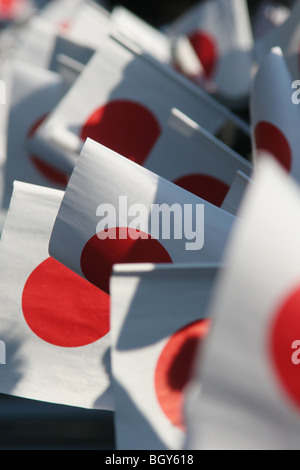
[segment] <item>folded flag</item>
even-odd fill
[[[0,337],[6,346],[6,365],[0,368],[0,393],[36,400],[79,407],[113,410],[111,388],[108,323],[101,315],[104,299],[95,287],[50,257],[48,250],[49,241],[54,222],[63,196],[62,191],[16,182],[0,245],[1,278],[0,283]]]
[[[199,358],[199,368],[193,380],[187,418],[188,437],[185,447],[189,449],[210,450],[299,450],[300,423],[299,362],[299,288],[300,270],[299,223],[300,197],[299,188],[274,159],[265,157],[258,164],[254,184],[250,186],[240,211],[240,221],[233,232],[224,261],[226,267],[218,282],[208,314],[216,316],[204,349]]]
[[[113,383],[115,396],[115,417],[117,450],[177,450],[182,449],[185,437],[184,402],[185,394],[193,368],[194,361],[205,340],[212,321],[206,314],[219,266],[164,266],[143,265],[139,266],[118,265],[114,268],[111,284],[111,326]]]
[[[242,108],[246,106],[249,95],[254,57],[253,50],[254,44],[248,8],[247,0],[206,0],[188,10],[169,27],[168,34],[174,41],[175,58],[180,70],[180,63],[184,63],[190,56],[185,54],[186,48],[182,48],[183,56],[180,49],[181,43],[180,38],[186,38],[193,49],[198,60],[198,74],[196,66],[191,78],[207,88],[206,82],[210,88],[212,93],[231,107]]]
[[[202,262],[219,263],[222,257],[227,238],[235,221],[235,217],[208,203],[94,141],[88,139],[68,184],[53,230],[50,243],[50,253],[54,258],[91,282],[107,294],[109,290],[109,281],[113,265],[123,263],[198,263]]]
[[[255,78],[251,95],[251,113],[252,135],[254,154],[255,160],[259,159],[260,153],[268,153],[274,157],[285,169],[300,182],[300,137],[299,133],[300,121],[300,110],[292,101],[292,80],[282,52],[280,48],[273,48],[262,63]]]

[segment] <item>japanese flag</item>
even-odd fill
[[[107,148],[89,139],[84,147],[68,185],[53,230],[50,243],[50,255],[100,288],[106,295],[109,291],[109,280],[113,264],[124,263],[189,263],[193,264],[201,262],[220,263],[226,242],[236,218],[210,204]]]
[[[0,283],[0,336],[6,347],[6,365],[0,368],[0,393],[41,401],[86,408],[94,408],[112,410],[113,404],[111,389],[108,324],[107,318],[101,315],[102,309],[107,307],[107,302],[95,287],[60,264],[49,256],[48,247],[52,228],[64,193],[57,190],[16,182],[0,245],[1,278]]]
[[[51,186],[58,189],[64,189],[67,183],[67,176],[57,168],[50,165],[41,160],[39,154],[31,153],[27,148],[27,144],[32,137],[43,120],[50,111],[55,103],[61,98],[63,86],[62,81],[59,75],[43,69],[29,65],[21,61],[14,61],[11,71],[12,75],[10,106],[8,122],[7,147],[7,159],[5,171],[5,184],[4,207],[8,208],[11,196],[14,180],[20,180],[24,182],[45,186]]]
[[[299,348],[300,255],[299,238],[300,224],[299,220],[300,200],[299,188],[272,158],[266,158],[258,163],[254,185],[250,186],[240,212],[241,219],[233,233],[224,261],[227,267],[220,278],[211,304],[208,309],[209,315],[215,314],[214,324],[203,352],[199,357],[199,368],[193,380],[193,398],[188,407],[188,436],[186,448],[204,450],[295,450],[300,448],[299,439],[300,435]]]
[[[246,105],[249,95],[254,57],[253,50],[254,44],[248,8],[246,0],[206,0],[186,12],[169,27],[168,33],[175,43],[174,48],[174,56],[175,62],[179,67],[189,60],[190,54],[185,54],[188,46],[181,48],[181,39],[186,38],[195,54],[194,62],[199,64],[195,65],[192,78],[205,86],[209,84],[212,93],[229,105],[238,108],[242,108]]]
[[[183,406],[186,388],[189,382],[197,352],[206,339],[212,321],[207,316],[207,310],[218,270],[218,266],[155,266],[151,265],[133,266],[115,266],[111,282],[111,326],[113,384],[115,396],[116,445],[118,450],[178,450],[183,448],[186,429]]]
[[[171,111],[175,107],[209,132],[216,134],[225,132],[226,139],[230,139],[234,150],[240,137],[244,139],[247,157],[251,146],[249,128],[225,108],[218,104],[201,90],[163,64],[144,54],[139,53],[119,42],[115,38],[107,37],[103,42],[103,48],[94,55],[71,89],[38,131],[30,144],[33,151],[39,152],[48,163],[52,163],[57,157],[57,152],[64,153],[67,165],[73,159],[73,166],[76,162],[78,153],[86,139],[90,138],[133,160],[143,166],[151,154],[160,145],[160,152],[168,153],[169,140],[164,135]]]
[[[283,55],[280,48],[273,48],[265,59],[261,65],[254,81],[251,97],[251,113],[252,135],[253,146],[255,159],[259,160],[259,153],[266,152],[270,154],[291,174],[300,182],[300,137],[299,133],[300,123],[300,110],[292,101],[292,80]]]
[[[259,64],[261,64],[269,53],[272,48],[277,47],[281,48],[286,59],[289,70],[293,80],[299,80],[299,56],[300,34],[300,1],[295,1],[292,9],[285,22],[271,31],[256,42],[255,46],[256,56]]]

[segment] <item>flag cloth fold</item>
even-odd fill
[[[113,401],[111,386],[109,325],[106,318],[100,315],[105,301],[96,288],[50,257],[48,247],[52,228],[64,194],[62,191],[19,182],[15,182],[12,198],[0,244],[0,261],[1,267],[0,290],[0,336],[6,345],[6,365],[0,368],[0,393],[41,401],[84,408],[113,410]]]
[[[184,403],[185,395],[193,369],[194,361],[205,340],[212,321],[205,315],[220,267],[207,265],[185,266],[180,265],[162,266],[153,265],[139,266],[117,265],[114,269],[111,283],[112,365],[115,396],[115,417],[117,446],[118,450],[177,450],[182,449],[185,436]]]
[[[186,38],[195,53],[195,66],[191,78],[204,86],[211,94],[216,96],[230,107],[243,109],[247,104],[249,95],[254,62],[254,43],[247,2],[246,0],[207,0],[197,4],[172,23],[167,31],[169,36],[173,38],[176,62],[182,70],[181,63],[185,64],[189,57],[186,53],[186,48],[182,49],[182,55],[180,48],[181,41],[177,38]],[[198,59],[198,71],[197,73],[196,59]]]
[[[300,269],[299,223],[300,197],[299,186],[286,174],[275,160],[265,156],[258,164],[254,184],[250,186],[239,213],[240,220],[233,232],[224,261],[226,266],[217,284],[212,302],[208,310],[208,315],[215,315],[214,323],[199,359],[199,368],[194,377],[189,403],[187,407],[188,437],[185,445],[186,449],[209,450],[296,450],[300,448],[299,336]]]

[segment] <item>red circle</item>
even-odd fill
[[[212,176],[200,174],[190,174],[182,177],[174,181],[175,184],[201,198],[208,202],[217,206],[221,207],[226,197],[230,187],[220,180]]]
[[[30,329],[41,339],[56,346],[73,348],[91,344],[105,336],[109,331],[109,296],[92,285],[84,279],[52,258],[48,258],[37,267],[28,278],[23,291],[22,300],[23,315]]]
[[[172,263],[172,260],[168,253],[159,241],[140,231],[128,228],[112,228],[92,237],[85,246],[82,252],[81,259],[81,268],[84,275],[90,282],[105,292],[109,294],[109,282],[113,266],[114,264],[135,263]],[[99,239],[104,234],[107,239]]]
[[[29,157],[35,168],[45,179],[52,183],[56,184],[64,188],[68,185],[69,178],[66,174],[56,168],[52,165],[44,161],[36,155],[30,155]],[[47,114],[41,117],[33,124],[28,133],[27,136],[28,139],[32,138],[38,129],[47,118]]]
[[[85,141],[88,137],[142,166],[145,161],[161,133],[161,128],[155,116],[144,106],[138,103],[126,100],[116,100],[109,103],[93,112],[84,125],[81,132],[81,139]]]
[[[184,390],[192,375],[194,365],[201,343],[206,337],[210,328],[211,320],[200,320],[185,327],[173,335],[162,352],[157,364],[155,374],[155,390],[160,405],[163,411],[170,421],[177,427],[185,432],[185,427],[183,413]]]
[[[276,375],[283,389],[292,402],[300,409],[300,384],[299,375],[300,371],[299,366],[293,364],[292,357],[295,351],[291,348],[295,341],[300,340],[300,287],[297,287],[285,300],[277,312],[271,328],[270,345],[271,358],[275,369]]]
[[[218,59],[218,54],[216,42],[213,37],[206,32],[200,31],[196,31],[189,34],[188,37],[202,65],[204,69],[205,78],[209,79],[213,77]]]
[[[274,125],[270,123],[265,121],[261,121],[256,125],[255,130],[255,142],[257,151],[266,152],[274,156],[281,165],[289,172],[291,171],[292,163],[292,153],[290,145],[287,139],[281,130]]]
[[[16,4],[16,0],[0,0],[0,15],[1,19],[12,20],[14,17]],[[17,2],[20,3],[20,2],[21,1]]]

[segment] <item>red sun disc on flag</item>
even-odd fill
[[[21,4],[20,0],[0,0],[0,19],[8,20],[12,20],[15,16],[16,8],[17,6],[19,8]]]
[[[87,281],[52,258],[48,258],[37,267],[28,278],[23,291],[22,300],[23,315],[30,329],[41,339],[56,346],[71,348],[85,346],[95,342],[105,336],[109,331],[109,296],[92,285]]]
[[[280,129],[274,125],[270,123],[265,121],[261,121],[256,125],[255,130],[255,143],[257,151],[265,152],[275,157],[277,161],[281,164],[283,168],[290,172],[292,165],[292,153],[290,145],[286,137]]]
[[[153,147],[162,132],[159,123],[153,113],[143,105],[129,100],[115,100],[94,111],[83,126],[80,137],[84,142],[88,137],[138,164],[143,165]]]
[[[31,161],[38,173],[51,183],[53,183],[64,188],[66,187],[68,183],[69,177],[60,170],[56,168],[52,165],[47,162],[47,163],[39,157],[35,155],[30,155],[29,157]],[[47,118],[47,114],[38,119],[31,127],[27,135],[28,140],[33,137],[39,128],[46,119]]]
[[[269,343],[272,363],[276,372],[276,376],[287,397],[294,403],[300,413],[300,382],[299,378],[300,370],[300,365],[295,365],[292,359],[295,352],[293,348],[294,341],[300,341],[300,287],[298,287],[285,299],[275,316],[271,329],[271,334]]]
[[[212,176],[207,175],[195,174],[184,176],[174,181],[175,184],[184,189],[203,199],[208,202],[218,207],[221,207],[226,197],[229,190],[229,186],[224,183],[220,180]]]
[[[210,79],[212,78],[215,72],[216,66],[218,59],[218,52],[216,43],[214,39],[211,35],[206,32],[202,31],[197,31],[189,34],[189,40],[193,47],[203,67],[205,75],[205,78]]]
[[[128,228],[112,228],[102,232],[102,236],[99,234],[92,237],[85,246],[82,252],[81,259],[81,268],[84,275],[90,282],[105,292],[109,294],[109,282],[114,264],[135,263],[172,263],[172,260],[168,253],[159,241],[140,231]]]
[[[191,377],[196,358],[202,341],[206,338],[211,324],[211,320],[200,320],[185,327],[173,335],[162,352],[157,364],[155,374],[155,388],[157,397],[160,405],[163,411],[170,421],[177,427],[185,432],[185,427],[183,415],[184,390]]]

